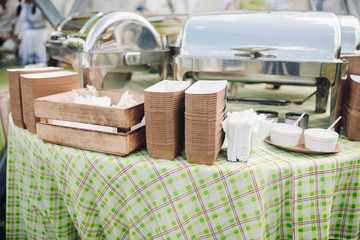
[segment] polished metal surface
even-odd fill
[[[67,17],[62,21],[60,23],[56,28],[56,32],[61,32],[65,35],[71,34],[75,34],[79,33],[79,32],[87,22],[93,18],[93,16],[97,16],[99,14],[96,12],[91,12],[87,13],[78,13],[71,15]]]
[[[339,20],[334,14],[321,12],[263,12],[237,11],[239,12],[225,13],[224,12],[205,15],[199,14],[192,15],[185,24],[180,53],[183,56],[198,56],[215,58],[238,59],[230,49],[234,47],[240,47],[248,45],[256,45],[277,48],[269,53],[276,55],[277,59],[298,61],[300,60],[323,61],[325,60],[332,61],[340,56],[341,34]]]
[[[127,50],[133,51],[152,50],[161,50],[163,47],[159,33],[155,29],[146,19],[139,15],[127,12],[115,12],[106,15],[100,19],[96,25],[89,32],[84,48],[84,52],[97,51],[109,51],[114,49],[122,51]]]
[[[74,56],[74,51],[78,52],[82,50],[82,47],[85,41],[86,36],[90,29],[103,14],[104,13],[100,13],[93,12],[91,13],[77,13],[70,16],[62,20],[51,34],[50,38],[46,44],[47,51],[49,58],[66,63],[71,65],[77,60]]]
[[[185,78],[200,79],[226,79],[232,81],[275,83],[297,85],[314,85],[318,87],[316,112],[325,112],[330,85],[336,90],[332,91],[332,108],[335,107],[339,80],[346,70],[347,62],[340,59],[341,39],[341,30],[339,18],[332,13],[316,12],[244,11],[236,11],[234,12],[225,12],[191,15],[186,22],[178,42],[180,53],[175,59],[175,78],[180,81]]]
[[[97,21],[97,22],[87,35],[83,48],[83,52],[80,61],[81,66],[88,72],[87,76],[96,76],[94,77],[86,77],[83,84],[91,84],[98,88],[104,88],[105,76],[107,72],[119,72],[123,73],[136,71],[137,68],[142,70],[152,68],[156,69],[160,74],[163,79],[166,76],[170,57],[170,52],[168,46],[164,44],[159,34],[151,24],[143,17],[134,13],[124,12],[116,12],[107,14]],[[98,73],[101,73],[101,77],[97,77]]]
[[[48,57],[48,65],[53,66],[57,65],[59,61],[60,62],[67,64],[73,67],[76,71],[80,71],[81,66],[79,64],[79,54],[82,50],[82,46],[87,33],[89,28],[93,25],[98,16],[102,16],[102,13],[91,12],[93,13],[77,13],[69,16],[61,21],[55,29],[51,34],[50,39],[46,43],[46,49]]]
[[[168,37],[169,45],[170,47],[174,48],[177,39],[179,34],[181,31],[185,22],[189,15],[185,14],[171,14],[169,15],[163,15],[153,16],[147,17],[147,19],[155,28],[159,33],[161,37],[166,36]]]
[[[77,71],[79,71],[82,81],[81,85],[85,86],[89,84],[93,85],[97,88],[103,88],[108,73],[115,73],[119,75],[119,81],[128,81],[132,71],[141,71],[153,69],[159,72],[161,78],[166,78],[170,59],[170,51],[167,44],[161,38],[159,34],[151,24],[143,17],[139,15],[127,12],[101,13],[87,13],[74,15],[64,20],[53,33],[50,40],[47,43],[47,53],[51,59],[70,64]]]
[[[99,12],[95,14],[82,26],[82,27],[79,32],[80,35],[84,36],[88,34],[91,29],[95,24],[98,20],[104,16],[104,14],[103,12]]]
[[[341,15],[339,16],[341,27],[341,34],[342,38],[341,51],[342,54],[352,53],[356,51],[359,51],[360,47],[360,23],[358,18],[353,16],[345,15]]]

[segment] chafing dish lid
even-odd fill
[[[340,56],[341,38],[341,31],[339,18],[335,14],[326,12],[297,12],[275,11],[236,11],[232,12],[220,12],[208,14],[199,13],[190,16],[185,24],[180,41],[180,55],[187,57],[214,58],[225,59],[241,59],[245,57],[240,54],[236,55],[237,50],[246,47],[250,48],[253,46],[267,49],[266,54],[273,55],[272,61],[282,60],[291,61],[317,61],[328,62],[337,61]]]
[[[339,16],[341,27],[341,35],[342,39],[341,50],[342,53],[352,53],[358,51],[360,46],[360,26],[359,19],[353,16],[345,15],[341,15]]]
[[[60,45],[65,46],[72,49],[81,50],[84,43],[84,40],[92,27],[94,26],[98,19],[103,16],[103,12],[96,13],[95,11],[90,13],[78,13],[71,15],[63,20],[56,28],[51,34],[50,41],[49,39],[48,44]]]
[[[95,12],[91,12],[89,13],[77,13],[66,18],[56,27],[56,31],[61,33],[65,35],[73,34],[77,34],[82,31],[84,34],[86,29],[90,30],[90,26],[93,26],[96,22],[97,19],[98,21],[98,17],[102,16],[102,13]],[[86,28],[83,27],[86,26]]]
[[[103,52],[120,51],[142,51],[163,50],[163,45],[159,34],[147,19],[141,16],[130,12],[113,12],[105,15],[100,19],[96,23],[87,36],[84,48],[84,52],[92,52],[99,51]]]

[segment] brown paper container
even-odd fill
[[[342,116],[342,110],[343,106],[344,98],[346,95],[346,87],[348,80],[349,76],[346,77],[348,78],[341,79],[340,82],[338,95],[336,104],[335,109],[335,119],[336,119],[340,116]],[[340,133],[340,131],[343,119],[342,118],[338,124],[336,124],[335,129],[336,132]]]
[[[58,71],[60,72],[46,73],[24,74],[21,75],[21,87],[23,117],[25,126],[30,132],[36,133],[36,122],[39,122],[39,119],[35,118],[34,105],[34,99],[64,92],[79,88],[79,78],[78,73],[76,73],[65,71]]]
[[[339,93],[343,94],[342,102],[339,102],[337,105],[341,104],[341,114],[343,118],[341,122],[344,127],[346,135],[349,140],[355,140],[360,141],[360,120],[359,122],[360,116],[360,76],[351,74],[347,78],[345,84],[341,84],[345,86],[343,91]]]
[[[210,165],[214,164],[223,144],[224,134],[221,124],[225,117],[226,97],[226,87],[221,89],[217,92],[207,93],[200,93],[206,91],[206,85],[205,88],[200,90],[190,89],[185,93],[185,150],[187,158],[190,163],[206,164]],[[201,87],[200,83],[197,87]]]
[[[348,65],[347,74],[353,74],[360,75],[360,55],[356,54],[353,55],[351,55],[343,56],[341,57],[349,61]]]
[[[10,96],[10,104],[12,115],[13,120],[15,125],[22,128],[25,128],[23,117],[22,107],[21,86],[20,75],[23,74],[39,73],[46,72],[62,71],[63,69],[64,68],[51,67],[48,67],[44,68],[31,68],[9,69],[7,70]]]
[[[178,146],[171,147],[170,149],[162,149],[158,147],[153,147],[155,148],[149,147],[148,148],[149,156],[153,158],[164,159],[172,160],[177,156],[178,152],[182,150],[182,146],[178,145]]]
[[[344,127],[347,138],[350,140],[360,141],[360,120],[359,122],[360,116],[360,111],[344,108],[344,112],[343,110],[344,116]]]
[[[144,91],[144,109],[146,121],[146,141],[150,157],[166,159],[174,159],[179,151],[183,150],[184,142],[184,125],[185,95],[185,91],[190,84],[189,82],[185,83],[181,83],[174,81],[169,81],[165,80],[154,85]],[[166,85],[171,88],[171,92],[166,91],[167,88],[161,89],[157,87]]]
[[[214,164],[216,159],[218,155],[219,154],[212,154],[208,155],[193,153],[187,151],[186,153],[187,161],[190,163],[203,164],[208,165],[212,165]],[[220,149],[219,150],[220,152]]]

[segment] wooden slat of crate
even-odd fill
[[[40,98],[35,100],[35,117],[69,121],[92,124],[122,128],[128,128],[140,122],[144,115],[144,100],[143,93],[135,92],[130,92],[134,97],[138,104],[130,108],[125,109],[105,107],[77,104],[69,102],[73,93],[70,92],[67,92]],[[108,96],[112,99],[112,104],[116,104],[119,102],[120,98],[125,91],[115,90],[98,90],[99,96]]]
[[[145,145],[145,127],[142,127],[132,132],[126,133],[107,133],[60,126],[38,122],[36,125],[38,138],[46,142],[89,150],[106,153],[124,156]]]

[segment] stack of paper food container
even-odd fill
[[[151,158],[174,159],[179,151],[183,149],[184,143],[184,108],[185,91],[190,85],[190,81],[182,81],[164,80],[144,90],[145,99],[144,100],[144,104],[146,127],[146,140],[148,151]]]
[[[224,81],[198,81],[189,88],[185,93],[185,151],[188,162],[203,164],[214,164],[224,141],[224,132],[222,128],[222,122],[225,116],[226,98],[227,81],[223,80]]]
[[[66,71],[59,71],[55,72],[38,73],[28,74],[21,74],[21,92],[23,107],[22,105],[24,123],[26,128],[31,132],[36,133],[36,123],[40,120],[35,118],[34,105],[34,100],[37,98],[64,92],[79,88],[79,78],[78,73],[74,72]]]
[[[22,128],[25,128],[23,117],[22,101],[21,92],[21,76],[22,74],[26,74],[46,72],[62,71],[63,69],[64,68],[52,67],[45,67],[43,68],[29,68],[9,69],[7,70],[8,74],[8,78],[10,93],[10,101],[12,116],[15,125]]]
[[[360,116],[360,75],[350,75],[346,81],[344,97],[342,109],[343,125],[345,129],[346,135],[349,140],[353,140],[360,141],[360,120],[359,122]]]

